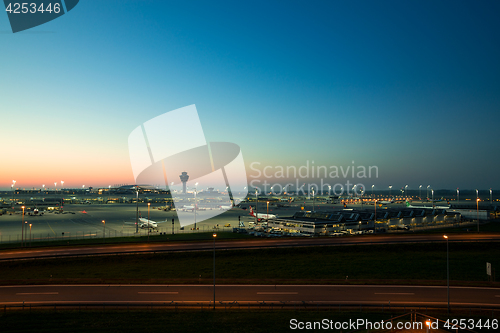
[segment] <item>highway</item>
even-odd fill
[[[281,305],[306,304],[328,305],[401,306],[412,306],[447,307],[447,286],[397,286],[365,285],[359,286],[343,285],[221,285],[215,288],[216,305],[236,302],[240,305],[276,304]],[[37,285],[28,286],[0,286],[0,305],[15,306],[15,305],[84,304],[154,304],[159,305],[164,304],[190,305],[213,304],[214,290],[212,285]],[[450,307],[469,307],[500,308],[500,288],[450,287]]]
[[[10,260],[36,258],[61,257],[89,255],[124,254],[147,252],[205,251],[212,250],[214,245],[212,240],[194,242],[173,242],[129,244],[121,244],[71,247],[20,249],[9,249],[0,251],[0,260]],[[446,242],[441,234],[422,234],[416,235],[403,234],[399,235],[368,235],[333,237],[315,238],[287,238],[255,239],[228,241],[215,241],[216,250],[229,250],[283,247],[326,246],[336,246],[359,245],[413,243],[438,242]],[[500,241],[500,234],[481,234],[471,233],[454,235],[449,238],[449,242],[463,242]]]

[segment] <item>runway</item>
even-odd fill
[[[215,287],[215,304],[219,304],[257,305],[274,304],[279,305],[308,304],[323,305],[382,306],[412,306],[447,307],[447,286],[392,286],[370,285],[356,286],[346,285],[221,285]],[[0,286],[0,305],[11,305],[89,304],[147,304],[206,305],[213,304],[214,294],[214,285],[44,285],[32,286]],[[500,288],[450,287],[450,307],[469,307],[500,308]]]
[[[360,245],[413,243],[440,242],[445,243],[446,241],[441,234],[423,234],[415,235],[404,234],[400,235],[367,235],[336,237],[312,238],[290,238],[256,239],[225,241],[215,241],[215,250],[228,250],[288,247],[321,246],[337,246]],[[211,239],[206,241],[190,242],[175,242],[150,243],[90,246],[51,248],[17,249],[0,250],[0,260],[34,259],[39,258],[62,257],[89,255],[100,255],[123,254],[151,252],[205,251],[213,250],[214,243]],[[454,235],[449,238],[449,242],[500,242],[500,234],[479,234],[471,233]]]

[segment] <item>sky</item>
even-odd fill
[[[207,141],[233,142],[241,147],[249,182],[256,179],[266,166],[275,174],[267,180],[271,183],[319,183],[319,177],[281,177],[276,171],[310,165],[323,166],[330,170],[350,167],[377,167],[377,176],[325,178],[329,183],[362,183],[367,188],[385,189],[389,186],[416,189],[422,184],[438,189],[500,189],[498,145],[500,134],[496,127],[500,119],[500,3],[493,1],[260,1],[245,3],[230,1],[82,0],[73,10],[57,19],[29,30],[13,34],[6,13],[0,15],[0,138],[1,142],[0,189],[10,188],[14,179],[18,188],[51,187],[63,179],[64,187],[101,186],[135,183],[128,151],[128,136],[138,126],[163,113],[195,104]],[[190,135],[190,127],[185,125],[185,136]],[[166,143],[174,145],[180,136]]]

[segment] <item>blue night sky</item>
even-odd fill
[[[500,115],[500,3],[496,1],[268,1],[243,3],[231,1],[200,2],[120,0],[81,0],[75,9],[55,20],[24,32],[12,34],[6,12],[0,15],[0,33],[2,56],[0,67],[0,93],[2,160],[0,167],[0,188],[9,188],[14,178],[20,188],[65,180],[65,187],[134,183],[128,155],[127,137],[132,130],[146,121],[165,112],[195,103],[208,141],[228,141],[240,144],[250,180],[257,174],[248,167],[255,161],[262,166],[300,166],[312,161],[319,166],[378,166],[378,178],[362,179],[361,183],[381,189],[391,185],[398,189],[408,183],[411,190],[430,183],[433,188],[500,189],[498,144]],[[332,181],[345,184],[344,178]]]

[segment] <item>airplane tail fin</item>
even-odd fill
[[[255,213],[254,212],[252,206],[250,206],[250,215],[255,217]]]

